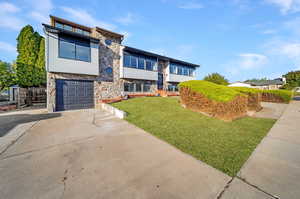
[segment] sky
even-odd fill
[[[0,60],[10,62],[16,59],[16,38],[23,25],[31,24],[37,32],[43,34],[42,23],[49,23],[49,14],[67,19],[86,26],[98,26],[126,35],[123,44],[201,65],[196,72],[196,79],[202,79],[205,75],[215,72],[222,74],[231,82],[257,78],[277,78],[292,70],[300,70],[300,0],[150,0],[24,0],[0,0]]]

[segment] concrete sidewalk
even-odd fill
[[[259,199],[277,198],[286,199],[300,199],[300,101],[292,101],[289,105],[281,117],[268,134],[259,145],[245,164],[239,173],[237,178],[234,179],[224,193],[222,199],[238,199],[242,198]]]

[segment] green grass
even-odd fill
[[[193,80],[189,81],[183,82],[179,84],[179,87],[184,87],[189,88],[193,91],[198,92],[202,94],[209,99],[212,100],[220,102],[227,102],[232,100],[237,96],[243,95],[243,94],[237,91],[236,91],[229,87],[221,85],[215,84],[211,82],[200,80]]]
[[[201,114],[182,108],[179,103],[177,98],[147,97],[149,98],[136,98],[112,104],[115,107],[125,111],[129,114],[126,120],[141,128],[176,147],[182,151],[189,154],[202,161],[218,169],[231,176],[235,176],[257,145],[267,133],[276,120],[270,119],[266,119],[252,118],[248,117],[231,122],[226,122],[205,116]]]

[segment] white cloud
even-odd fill
[[[195,2],[186,2],[178,6],[178,8],[185,9],[200,9],[204,7],[201,3]]]
[[[258,68],[264,65],[268,62],[268,58],[264,55],[251,53],[246,53],[244,54],[240,54],[239,57],[240,57],[239,66],[243,69],[251,69]]]
[[[62,10],[66,13],[67,13],[68,17],[77,22],[80,23],[90,26],[99,26],[99,27],[112,30],[116,28],[116,26],[112,24],[104,22],[95,18],[91,15],[85,10],[81,9],[77,9],[66,7],[61,7]]]
[[[49,21],[49,16],[51,12],[54,7],[52,1],[50,0],[43,0],[42,2],[39,0],[27,0],[27,1],[31,7],[31,10],[28,15],[35,20],[39,22],[46,23]]]
[[[15,13],[19,11],[20,9],[13,4],[6,2],[0,2],[1,12],[8,13]]]
[[[133,35],[129,32],[127,31],[120,31],[120,34],[124,35],[124,39],[123,42],[126,42],[128,39],[129,38]]]
[[[25,22],[19,18],[11,15],[1,14],[0,15],[0,27],[6,28],[14,30],[18,30],[17,31],[21,29],[25,24]]]
[[[16,53],[16,47],[13,45],[6,42],[0,41],[0,49],[1,51],[14,52]]]
[[[132,13],[128,12],[126,16],[117,18],[114,20],[123,25],[128,25],[133,23],[136,22],[136,15],[135,17]]]
[[[238,74],[244,71],[246,71],[248,72],[252,70],[258,69],[266,65],[268,62],[269,61],[267,56],[261,54],[251,53],[242,53],[237,56],[236,60],[233,60],[226,64],[225,65],[225,69],[227,73],[229,73],[230,76],[233,76]]]
[[[18,18],[15,14],[21,10],[16,6],[14,4],[5,2],[1,2],[0,5],[1,9],[0,16],[0,27],[15,30],[20,30],[25,23],[22,19]]]
[[[300,10],[300,0],[265,0],[266,3],[272,4],[278,7],[279,7],[280,11],[282,14],[286,14],[290,12],[292,13],[295,12],[299,12]]]

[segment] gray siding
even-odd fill
[[[46,38],[46,57],[47,71],[50,72],[67,73],[78,74],[95,75],[99,75],[99,55],[98,44],[94,43],[91,42],[91,62],[86,62],[77,60],[73,60],[69,59],[59,58],[58,53],[58,35],[56,34],[50,33],[46,33],[48,34]]]

